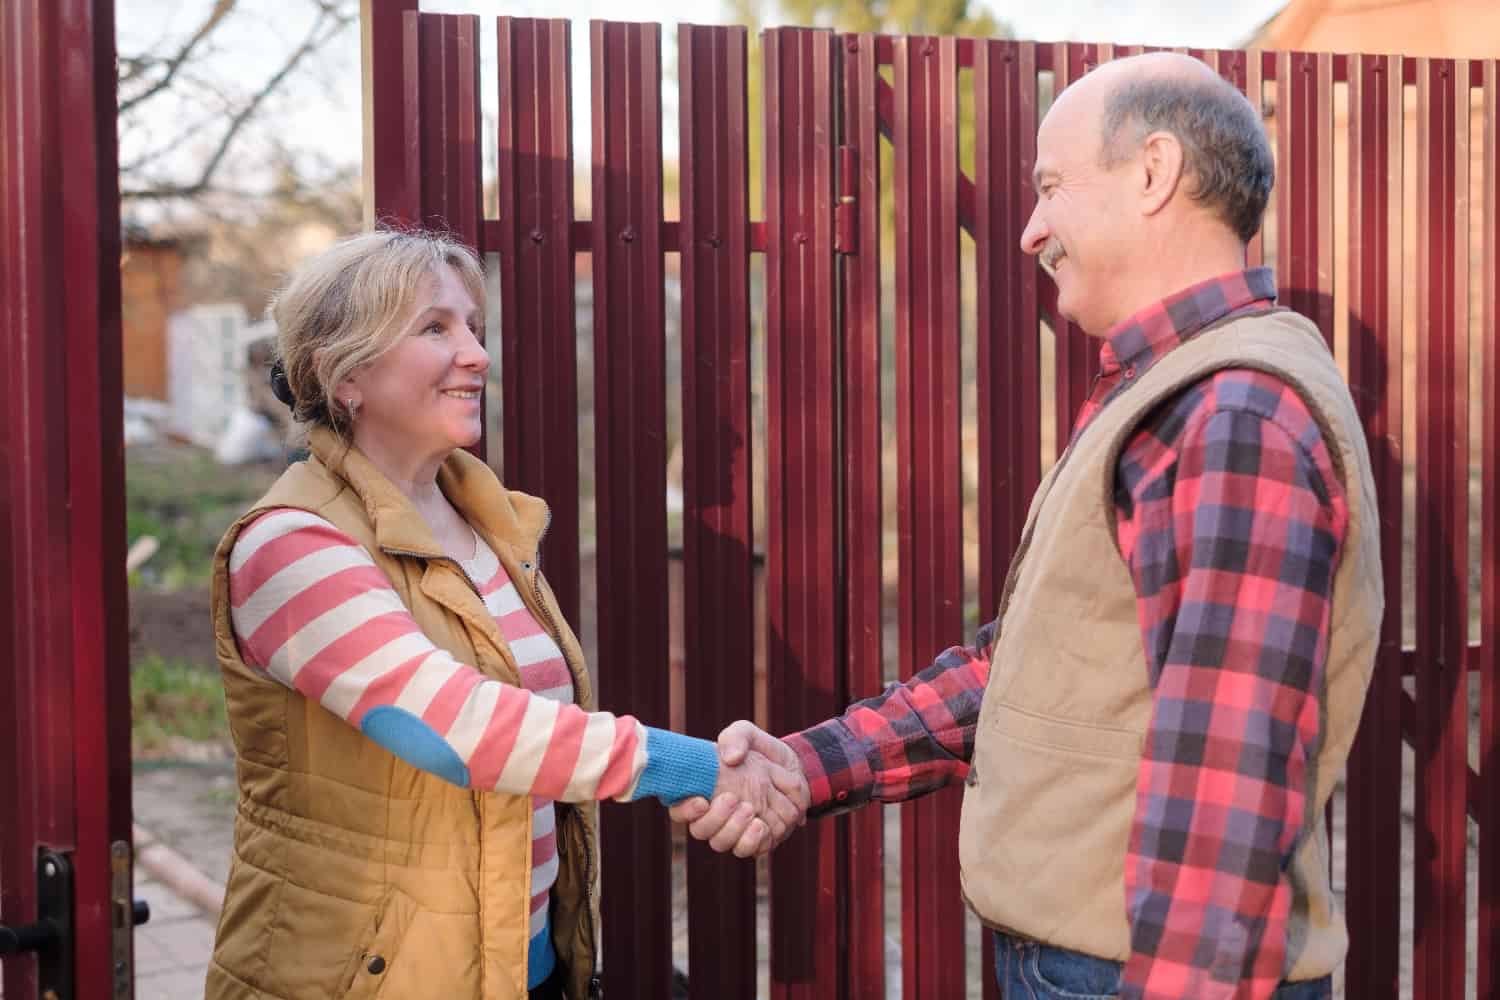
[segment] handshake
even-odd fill
[[[805,822],[811,793],[798,756],[788,745],[746,720],[730,724],[720,733],[717,743],[720,760],[719,776],[712,803],[698,795],[675,804],[669,812],[674,821],[686,823],[691,834],[720,853],[731,852],[737,857],[752,858],[769,852]]]

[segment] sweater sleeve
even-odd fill
[[[326,520],[301,510],[277,509],[259,516],[240,533],[229,556],[231,622],[244,661],[327,709],[406,762],[460,786],[569,801],[655,797],[669,804],[691,796],[713,796],[719,762],[714,744],[643,725],[633,717],[584,710],[487,677],[439,648],[426,636],[366,550]]]

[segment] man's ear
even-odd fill
[[[1141,161],[1144,172],[1142,192],[1142,213],[1149,216],[1160,212],[1171,200],[1183,180],[1183,152],[1181,144],[1175,135],[1166,131],[1159,131],[1150,134],[1144,141],[1141,154]]]

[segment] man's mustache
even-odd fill
[[[1055,271],[1058,262],[1067,254],[1062,245],[1055,237],[1048,240],[1039,256],[1040,262],[1049,275]]]

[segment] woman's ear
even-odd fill
[[[333,394],[335,401],[340,404],[351,413],[357,410],[362,400],[362,391],[358,383],[357,372],[352,372],[335,386]]]
[[[1159,131],[1151,134],[1145,139],[1141,154],[1144,171],[1144,183],[1141,190],[1143,215],[1153,215],[1161,211],[1171,200],[1182,181],[1183,161],[1182,145],[1176,136],[1166,131]]]

